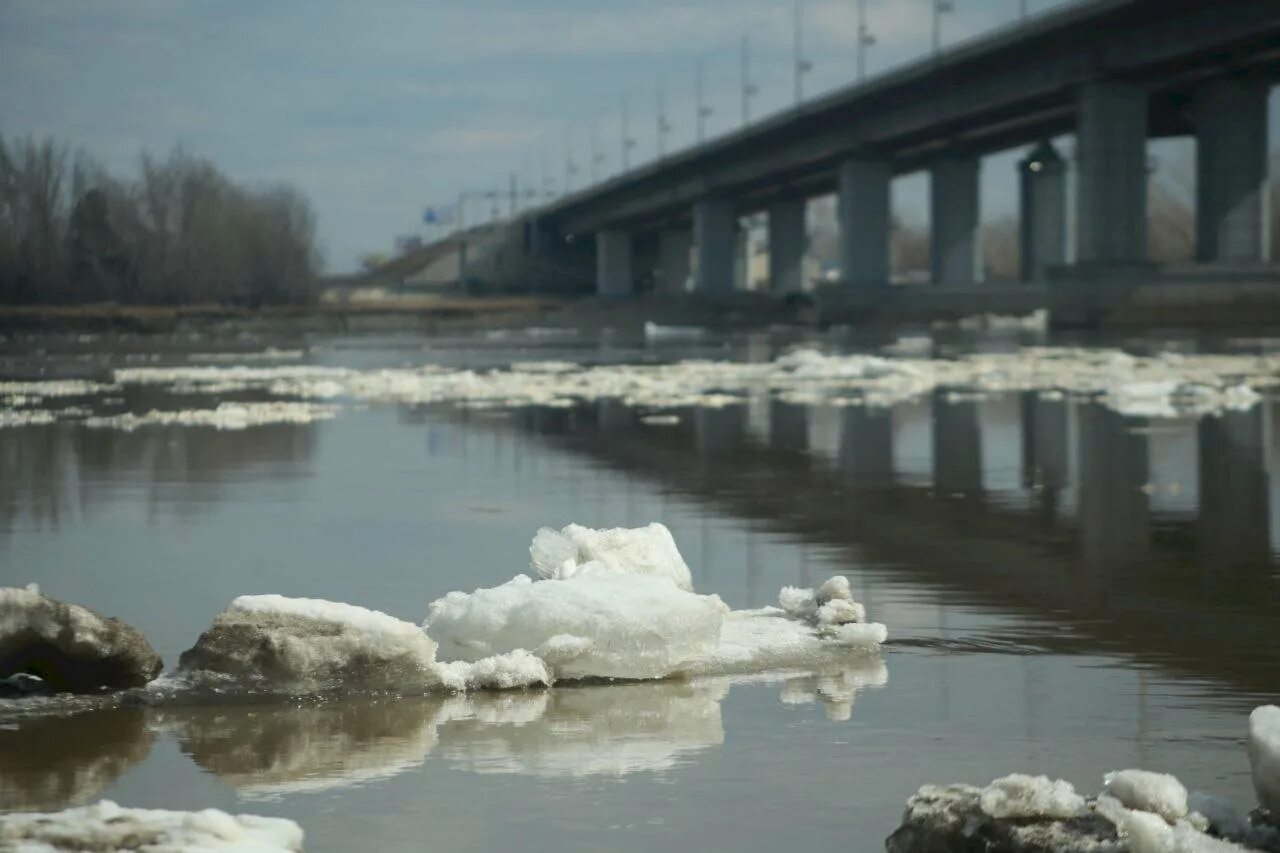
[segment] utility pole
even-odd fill
[[[567,195],[571,192],[573,183],[573,176],[577,174],[577,167],[573,160],[572,143],[572,138],[571,131],[566,130],[565,135],[565,177],[564,181],[563,194]]]
[[[517,216],[519,195],[517,173],[511,172],[509,178],[510,219],[514,220]]]
[[[876,40],[874,35],[870,32],[866,20],[866,0],[858,0],[857,5],[858,24],[857,65],[858,81],[865,80],[866,69],[865,60],[866,48],[875,44]]]
[[[794,95],[795,105],[799,106],[803,100],[803,75],[812,70],[813,65],[804,58],[803,43],[803,15],[802,0],[794,0],[793,7],[793,42],[794,64]]]
[[[630,166],[630,150],[635,147],[635,140],[631,137],[629,127],[629,97],[624,94],[621,100],[621,171],[626,172]]]
[[[590,141],[590,152],[589,173],[591,182],[593,185],[599,182],[599,166],[604,156],[599,151],[598,125],[594,121],[592,125]]]
[[[706,120],[712,113],[712,109],[704,104],[704,58],[699,56],[696,63],[696,110],[697,128],[696,139],[698,144],[702,144],[705,138],[705,128]]]
[[[743,35],[741,43],[741,78],[742,100],[742,122],[744,126],[749,125],[751,118],[750,103],[753,96],[757,94],[758,90],[757,86],[752,82],[750,60],[750,43],[748,35]]]
[[[932,0],[934,8],[933,47],[935,56],[939,54],[941,50],[941,22],[943,14],[954,12],[955,8],[953,0]]]

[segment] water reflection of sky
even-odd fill
[[[543,524],[632,525],[665,520],[694,571],[695,584],[737,606],[768,604],[782,584],[810,585],[844,572],[873,617],[890,625],[887,686],[861,691],[844,723],[825,701],[789,705],[785,697],[817,696],[815,685],[736,685],[726,693],[635,697],[622,688],[590,688],[499,710],[405,706],[430,726],[383,720],[381,710],[212,709],[112,718],[110,733],[71,720],[59,741],[101,743],[104,748],[32,761],[50,801],[72,798],[76,784],[132,805],[250,810],[295,817],[310,831],[309,849],[420,849],[426,837],[442,848],[650,849],[658,844],[772,850],[791,842],[798,820],[814,848],[878,849],[913,788],[928,781],[983,781],[1012,770],[1048,771],[1095,791],[1105,771],[1128,765],[1175,772],[1189,784],[1250,802],[1241,738],[1246,708],[1269,695],[1279,675],[1269,640],[1276,632],[1273,405],[1193,421],[1129,419],[1091,404],[1023,395],[977,400],[939,395],[887,409],[804,407],[760,399],[719,410],[681,410],[679,424],[651,427],[617,404],[500,413],[375,406],[321,424],[272,426],[238,433],[162,427],[123,433],[59,424],[0,433],[0,583],[40,582],[49,592],[137,623],[171,663],[234,595],[266,591],[351,601],[418,622],[428,601],[450,590],[500,583],[525,567],[531,533]],[[324,353],[324,359],[370,366],[424,357],[395,349]],[[452,353],[457,363],[500,356]],[[22,806],[10,782],[2,801]],[[596,760],[602,772],[572,774]],[[270,793],[270,807],[245,803]]]

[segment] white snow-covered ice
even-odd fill
[[[1127,808],[1149,812],[1159,815],[1169,821],[1175,821],[1188,815],[1188,792],[1179,780],[1173,775],[1134,769],[1128,769],[1109,773],[1105,777],[1104,793],[1114,798]]]
[[[1255,708],[1249,718],[1247,746],[1254,790],[1260,805],[1275,816],[1280,817],[1280,707],[1269,705]]]
[[[1015,773],[993,780],[980,794],[979,805],[985,813],[995,818],[1068,818],[1082,811],[1086,804],[1085,799],[1075,791],[1072,785],[1064,780],[1052,780],[1045,776],[1033,776]]]
[[[233,816],[215,809],[187,812],[147,809],[123,808],[108,799],[95,804],[48,813],[21,813],[0,815],[0,848],[36,853],[70,850],[114,851],[119,850],[176,851],[201,851],[224,850],[246,853],[296,853],[303,849],[304,833],[297,824],[287,819],[245,815]]]
[[[668,577],[682,590],[691,591],[693,587],[691,574],[668,529],[663,524],[655,522],[641,528],[619,528],[596,530],[571,523],[559,531],[544,527],[537,532],[530,547],[531,569],[542,578],[564,579],[580,574],[630,574]]]

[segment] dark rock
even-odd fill
[[[31,589],[0,588],[0,679],[23,673],[36,676],[52,691],[85,693],[108,689],[124,689],[144,686],[162,671],[163,663],[145,637],[133,627],[115,618],[107,618],[80,606],[57,601]]]

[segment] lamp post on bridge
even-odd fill
[[[630,123],[629,116],[629,97],[624,94],[621,100],[621,172],[627,172],[630,167],[630,153],[637,143],[631,135],[629,128]]]
[[[941,27],[942,15],[946,13],[951,13],[955,11],[955,7],[954,0],[932,0],[934,9],[933,34],[933,49],[935,56],[939,54],[941,50]]]
[[[803,76],[813,70],[813,65],[805,59],[803,47],[803,13],[802,0],[794,0],[793,11],[794,97],[796,106],[800,105],[803,100]]]
[[[660,77],[657,83],[656,96],[657,113],[656,118],[656,149],[659,160],[666,156],[665,138],[672,128],[667,119],[665,99],[665,87],[664,82]]]
[[[866,48],[876,44],[876,38],[869,30],[866,20],[866,0],[858,0],[857,8],[858,24],[857,47],[857,78],[860,82],[865,79],[866,70],[865,61]]]
[[[744,34],[741,43],[741,69],[742,109],[742,122],[744,127],[750,123],[751,117],[750,104],[751,98],[758,93],[758,87],[752,82],[750,62],[750,36]]]
[[[705,130],[706,120],[712,113],[712,109],[704,104],[704,58],[700,56],[697,60],[695,69],[696,75],[695,85],[696,89],[696,119],[697,123],[696,142],[701,145],[705,138]]]

